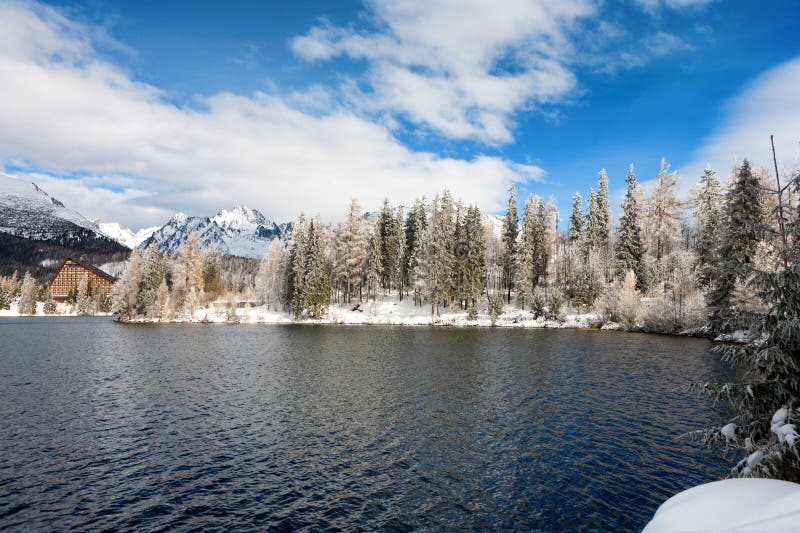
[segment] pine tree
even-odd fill
[[[486,275],[484,234],[480,211],[476,206],[469,206],[463,216],[458,216],[455,240],[455,252],[454,256],[456,276],[456,296],[462,306],[470,311],[470,316],[475,317],[477,310],[477,301],[484,290]]]
[[[573,202],[571,215],[569,220],[568,237],[570,243],[573,244],[580,242],[583,234],[584,226],[584,219],[582,209],[582,199],[580,193],[576,192],[573,197]]]
[[[57,306],[55,301],[50,291],[48,289],[46,296],[45,302],[43,307],[43,311],[45,315],[52,315],[57,313]]]
[[[605,169],[601,169],[598,180],[598,191],[596,197],[597,222],[595,228],[596,234],[594,237],[595,248],[605,251],[609,249],[611,230],[611,210],[608,197],[609,189],[608,177]]]
[[[88,280],[88,277],[82,277],[78,283],[76,293],[76,302],[75,306],[77,316],[90,316],[94,315],[94,308]]]
[[[286,295],[286,300],[285,304],[296,318],[300,317],[306,307],[305,272],[306,274],[307,253],[306,222],[302,212],[297,223],[293,229],[293,242],[290,249],[290,256],[287,270]]]
[[[336,246],[338,261],[338,275],[344,290],[344,301],[349,304],[357,288],[360,293],[366,258],[367,246],[367,237],[364,230],[363,216],[359,202],[353,199],[337,238]]]
[[[753,277],[753,284],[757,289],[756,297],[764,304],[765,310],[754,317],[750,327],[751,336],[757,341],[744,345],[719,345],[714,350],[733,366],[745,370],[746,382],[705,385],[696,386],[732,406],[736,415],[728,425],[696,433],[707,443],[726,447],[744,456],[732,470],[733,475],[744,477],[769,477],[800,483],[800,454],[797,445],[800,441],[796,426],[800,419],[800,297],[800,247],[788,240],[771,269],[757,271]],[[747,263],[754,248],[751,240],[759,234],[759,212],[757,208],[744,209],[747,200],[757,205],[762,201],[756,190],[749,163],[746,159],[739,170],[736,181],[726,200],[730,220],[725,232],[724,251],[732,251],[727,239],[735,233],[747,241],[735,250],[742,255],[741,271],[746,273]],[[800,236],[800,218],[791,229]],[[743,222],[740,228],[730,228],[730,221]],[[797,190],[800,190],[800,177],[795,177]]]
[[[669,171],[669,166],[664,158],[662,158],[660,171],[655,181],[653,192],[646,202],[647,222],[646,226],[647,248],[657,261],[668,255],[672,250],[678,235],[678,229],[681,206],[674,192],[677,186],[677,174]]]
[[[408,214],[405,224],[405,243],[402,267],[403,269],[403,284],[408,287],[414,286],[415,282],[413,274],[414,270],[414,259],[418,254],[423,236],[427,226],[427,221],[423,199],[417,199],[412,209]],[[417,298],[415,290],[415,303]]]
[[[515,268],[517,253],[517,239],[519,231],[519,227],[517,211],[517,205],[516,190],[513,184],[509,187],[509,196],[508,203],[504,218],[502,233],[503,255],[503,285],[507,292],[507,301],[511,303],[511,293],[513,288],[515,277]]]
[[[712,288],[708,296],[708,304],[714,311],[713,323],[718,329],[729,316],[732,309],[731,298],[737,285],[746,283],[751,276],[758,244],[763,235],[765,219],[764,200],[758,177],[753,172],[749,160],[745,159],[739,168],[733,185],[726,195],[724,214],[724,225],[721,240],[716,254],[718,266]]]
[[[467,271],[466,295],[468,307],[473,313],[477,314],[477,301],[485,289],[487,273],[485,255],[486,244],[481,213],[478,207],[475,205],[468,208],[465,222],[466,230],[466,257],[468,266]]]
[[[395,215],[394,211],[390,205],[388,199],[385,199],[378,218],[376,230],[380,234],[381,286],[385,289],[391,289],[397,280],[396,276],[399,271],[403,251],[402,244],[403,239],[402,234],[403,229],[402,224]]]
[[[547,224],[548,213],[543,200],[537,196],[531,195],[526,203],[523,220],[521,241],[519,245],[516,270],[517,274],[517,282],[518,300],[523,308],[526,302],[530,302],[534,292],[540,281],[546,277],[549,258],[549,252],[547,240],[548,229]]]
[[[35,315],[38,290],[34,279],[29,272],[26,272],[23,279],[19,295],[18,306],[18,313],[22,315]]]
[[[145,252],[142,262],[140,282],[136,306],[136,314],[145,315],[152,311],[159,287],[165,278],[167,267],[166,260],[164,255],[157,246],[150,246]]]
[[[421,297],[431,302],[431,316],[440,315],[440,306],[449,302],[453,295],[453,275],[455,264],[455,212],[451,195],[447,190],[441,196],[437,195],[434,200],[431,207],[431,218],[423,237],[419,252],[415,258],[415,271],[416,287]]]
[[[492,328],[496,326],[497,321],[504,311],[504,305],[502,297],[498,294],[496,294],[490,299],[489,308],[489,315]]]
[[[710,288],[716,275],[718,260],[717,252],[720,242],[720,236],[723,197],[719,181],[715,177],[715,171],[708,167],[701,178],[693,198],[695,209],[696,230],[695,247],[697,255],[697,277],[698,285],[704,289]]]
[[[371,292],[373,296],[373,301],[375,300],[377,291],[383,278],[383,263],[381,251],[383,247],[381,240],[381,231],[376,227],[368,242],[365,267],[365,279],[367,290],[367,300]]]
[[[638,218],[637,188],[636,177],[631,163],[627,179],[627,191],[622,206],[623,211],[616,237],[615,248],[617,275],[618,279],[624,278],[628,271],[633,271],[636,277],[636,285],[637,289],[644,292],[646,288],[646,283],[643,259],[644,255],[644,250]]]
[[[212,249],[204,251],[202,255],[203,289],[205,293],[214,297],[218,295],[222,290],[221,275],[221,261],[219,256]]]
[[[582,245],[584,260],[592,250],[598,250],[600,245],[596,237],[601,234],[600,223],[601,225],[597,197],[594,189],[590,189],[584,226],[584,236]]]
[[[330,277],[321,224],[318,219],[310,221],[308,232],[306,271],[304,279],[305,305],[311,318],[319,319],[325,316],[330,303],[331,295]]]

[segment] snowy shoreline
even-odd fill
[[[544,318],[535,318],[530,311],[507,305],[502,315],[497,318],[494,325],[488,313],[480,313],[476,319],[468,319],[466,310],[448,308],[442,309],[440,317],[432,317],[429,306],[418,307],[409,299],[390,299],[382,301],[331,305],[325,318],[321,319],[300,318],[295,320],[289,312],[270,310],[265,306],[235,307],[220,301],[199,309],[191,314],[167,319],[140,317],[121,320],[122,323],[145,324],[238,324],[261,325],[355,325],[366,326],[373,325],[469,328],[473,327],[484,328],[562,329],[606,331],[626,331],[620,324],[604,320],[600,314],[592,312],[583,313],[573,312],[563,313],[561,320],[548,320]],[[638,328],[630,332],[709,338],[706,330],[688,330],[672,334],[645,330]]]
[[[429,306],[416,307],[411,299],[387,299],[360,303],[330,305],[326,318],[320,319],[301,318],[296,320],[289,312],[268,309],[265,305],[245,307],[238,307],[230,302],[220,301],[213,302],[206,307],[200,307],[192,313],[166,319],[141,316],[119,320],[120,323],[139,324],[228,324],[271,325],[351,325],[368,326],[373,325],[472,328],[570,329],[577,330],[616,331],[686,337],[707,338],[716,342],[746,343],[750,340],[746,332],[741,331],[712,338],[705,327],[671,333],[659,331],[650,331],[638,326],[627,331],[621,324],[604,320],[600,314],[591,312],[584,313],[576,312],[563,313],[561,320],[548,320],[544,318],[535,318],[530,311],[507,305],[502,315],[498,317],[494,325],[487,313],[480,313],[476,319],[468,319],[466,310],[448,308],[442,309],[440,317],[431,317]],[[8,310],[0,310],[0,318],[37,316],[35,317],[77,317],[74,306],[60,303],[56,314],[44,315],[39,301],[36,315],[19,315],[15,303]],[[113,316],[109,313],[99,313],[92,316]]]

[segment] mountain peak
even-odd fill
[[[188,217],[183,211],[179,211],[172,215],[172,216],[169,221],[170,222],[174,222],[177,224],[183,224],[187,221]]]
[[[256,226],[263,225],[267,223],[266,219],[261,213],[246,206],[241,205],[237,205],[229,210],[222,210],[211,219],[222,227],[229,228],[245,229],[250,229]]]
[[[273,239],[287,240],[291,236],[292,227],[291,223],[276,224],[268,220],[258,211],[243,205],[236,205],[231,208],[222,210],[212,217],[188,217],[182,213],[177,213],[166,225],[152,233],[150,237],[141,244],[141,249],[154,245],[171,254],[175,254],[193,233],[199,234],[202,246],[213,247],[216,252],[225,255],[252,258],[261,258]]]

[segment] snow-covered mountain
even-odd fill
[[[187,240],[191,234],[197,232],[201,245],[213,248],[218,254],[250,258],[259,258],[263,256],[272,240],[277,239],[287,240],[291,235],[292,223],[278,224],[268,220],[258,211],[242,206],[236,206],[230,210],[223,210],[211,217],[193,217],[181,212],[177,213],[163,226],[153,232],[151,236],[142,242],[140,247],[144,249],[155,244],[166,253],[175,254]]]
[[[99,237],[105,237],[95,223],[87,219],[77,212],[66,207],[63,203],[49,195],[34,183],[25,181],[2,174],[0,174],[0,232],[20,237],[36,240],[62,239],[69,236],[80,237],[89,234]]]
[[[130,250],[104,234],[96,224],[49,195],[34,183],[0,174],[0,275],[15,271],[29,271],[41,279],[48,279],[66,257],[71,257],[95,264],[126,260]]]
[[[128,228],[116,222],[103,222],[97,221],[96,224],[103,233],[121,244],[131,249],[135,248],[141,244],[151,236],[155,231],[159,229],[159,226],[155,226],[141,229],[135,232]]]

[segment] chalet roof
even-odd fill
[[[72,258],[68,257],[64,261],[59,271],[60,272],[69,261],[80,266],[92,272],[98,276],[105,279],[110,282],[114,282],[118,279],[94,266],[83,263]]]

